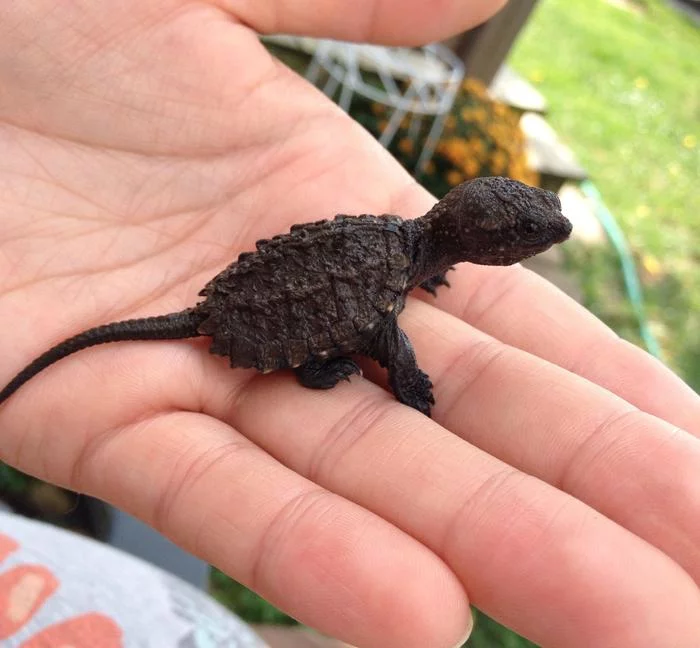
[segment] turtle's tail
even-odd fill
[[[118,341],[180,339],[200,336],[198,328],[204,317],[195,307],[183,311],[161,316],[127,320],[103,325],[89,329],[66,340],[53,347],[34,360],[12,379],[0,393],[0,405],[25,383],[41,371],[57,361],[80,350],[93,346]]]

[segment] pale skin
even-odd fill
[[[29,382],[0,409],[0,459],[42,478],[104,499],[136,515],[308,624],[363,648],[451,648],[468,633],[470,602],[545,647],[700,646],[700,399],[663,365],[625,342],[546,282],[519,267],[489,268],[463,265],[449,277],[453,288],[412,299],[400,319],[435,387],[434,421],[400,404],[382,387],[382,374],[368,366],[364,376],[322,393],[300,387],[293,375],[234,370],[206,352],[206,340],[124,343],[87,350],[62,361]],[[259,238],[286,231],[291,224],[346,213],[423,214],[434,202],[373,140],[323,97],[266,54],[251,30],[309,34],[410,45],[445,37],[485,18],[500,2],[399,0],[343,2],[133,0],[119,3],[45,0],[17,0],[0,4],[0,321],[3,383],[48,346],[91,326],[127,317],[163,314],[192,304],[204,283]]]

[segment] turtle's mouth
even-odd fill
[[[573,227],[571,221],[562,214],[560,214],[561,217],[558,223],[559,227],[557,229],[557,236],[553,243],[561,243],[568,239],[572,231]]]
[[[505,266],[512,265],[528,257],[538,253],[537,251],[525,256],[521,254],[514,256],[502,254],[494,254],[482,257],[478,263],[482,265]]]
[[[486,265],[492,265],[503,266],[512,265],[546,251],[556,243],[561,241],[548,240],[536,243],[533,242],[526,246],[519,247],[517,250],[505,251],[500,250],[496,251],[491,254],[483,256],[479,263]]]

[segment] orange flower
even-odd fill
[[[491,159],[491,170],[494,175],[501,175],[507,170],[508,160],[506,155],[503,151],[497,150],[492,154]]]
[[[463,81],[462,86],[463,91],[467,93],[471,94],[478,98],[485,98],[487,94],[487,90],[485,85],[477,79],[473,78],[468,78]]]
[[[482,139],[473,137],[469,141],[470,151],[474,156],[479,157],[483,156],[485,152],[485,145]]]
[[[506,105],[499,102],[495,102],[493,106],[493,111],[496,116],[501,117],[507,117],[509,110]]]
[[[409,154],[413,152],[414,146],[413,141],[406,137],[401,139],[398,143],[398,147],[399,151],[405,154]]]
[[[481,107],[474,108],[464,108],[460,111],[460,115],[465,122],[472,122],[478,124],[482,124],[486,122],[488,116],[485,108]]]
[[[451,186],[455,186],[461,183],[465,179],[462,174],[455,170],[450,170],[446,175],[446,180]]]
[[[474,109],[474,119],[477,123],[482,124],[488,121],[488,114],[485,108],[480,108]]]
[[[468,158],[464,161],[463,168],[465,173],[468,177],[473,178],[478,176],[481,169],[481,166],[477,160],[473,158]]]
[[[465,141],[459,138],[451,138],[441,143],[438,147],[438,152],[440,153],[452,161],[457,162],[466,156],[468,151],[467,146]]]

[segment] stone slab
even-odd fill
[[[507,65],[502,65],[489,87],[489,92],[493,98],[521,112],[532,112],[544,115],[547,111],[547,102],[545,97],[531,84],[514,70]]]

